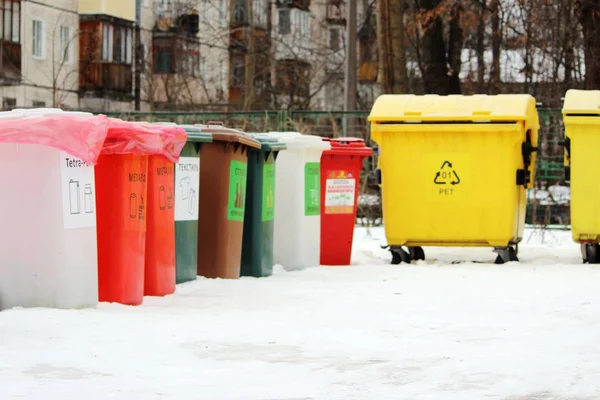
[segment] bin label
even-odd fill
[[[472,170],[471,169],[471,159],[470,155],[461,153],[455,153],[439,154],[431,153],[424,157],[427,164],[426,173],[422,177],[428,181],[428,184],[432,191],[431,196],[427,198],[434,203],[441,201],[445,203],[464,201],[467,196],[469,196]]]
[[[175,221],[198,221],[199,194],[200,162],[199,157],[180,157],[179,163],[175,164]]]
[[[234,221],[244,221],[246,189],[247,167],[247,163],[234,160],[232,160],[230,164],[229,189],[228,210],[227,219]]]
[[[325,205],[324,210],[325,214],[351,214],[354,212],[354,208],[356,192],[356,178],[350,173],[342,170],[340,171],[333,171],[329,173],[326,182]]]
[[[320,215],[320,162],[309,162],[305,164],[305,172],[304,176],[305,180],[305,215],[308,216]]]
[[[275,175],[275,164],[270,163],[264,165],[263,170],[263,182],[262,205],[262,221],[270,221],[274,219]]]
[[[63,223],[65,229],[72,229],[92,227],[96,226],[95,182],[94,167],[75,157],[66,152],[60,151],[61,182],[63,211]]]

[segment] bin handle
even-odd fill
[[[223,127],[224,127],[224,123],[221,121],[207,121],[206,125],[219,125]]]

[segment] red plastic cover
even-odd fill
[[[141,122],[130,122],[117,119],[110,119],[108,133],[101,153],[106,155],[115,154],[156,155],[162,155],[170,161],[175,163],[179,161],[179,156],[187,140],[187,132],[182,128],[175,126],[153,124]]]
[[[327,150],[322,153],[326,155],[331,154],[359,155],[364,157],[372,155],[372,148],[366,146],[363,139],[359,138],[348,137],[332,138],[324,138],[323,140],[330,142],[331,146],[331,150]]]
[[[76,114],[69,113],[48,115],[30,116],[20,113],[15,113],[14,119],[9,114],[13,112],[6,112],[0,119],[0,142],[9,143],[38,144],[55,148],[67,152],[72,155],[91,165],[95,165],[106,137],[109,124],[109,119],[105,116],[80,113]]]

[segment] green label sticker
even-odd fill
[[[262,221],[269,221],[274,219],[274,207],[275,185],[275,165],[271,163],[272,164],[265,164],[263,168],[263,182],[262,205]]]
[[[316,162],[310,162],[305,164],[305,215],[309,216],[320,215],[320,163]]]
[[[247,163],[238,161],[232,160],[230,164],[229,194],[228,209],[228,214],[227,216],[228,220],[237,221],[243,221],[244,219],[246,189],[247,167]]]

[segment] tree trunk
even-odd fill
[[[448,68],[446,54],[446,48],[444,40],[444,33],[443,24],[441,18],[437,15],[431,17],[423,23],[422,51],[423,59],[424,73],[423,80],[426,93],[433,94],[446,95],[450,93],[450,86],[448,76]],[[427,13],[433,14],[441,0],[425,0],[420,2],[422,10]]]
[[[391,48],[392,62],[392,83],[391,85],[392,93],[408,93],[408,78],[406,66],[405,43],[404,10],[405,0],[391,0],[390,15],[389,21],[390,25]]]
[[[600,53],[600,31],[599,27],[600,21],[600,0],[580,0],[576,2],[578,14],[578,18],[581,24],[584,38],[585,73],[585,85],[586,89],[600,89],[600,66],[598,60]]]
[[[450,66],[449,94],[461,94],[460,76],[461,64],[461,54],[463,46],[463,33],[460,21],[462,10],[460,3],[457,3],[453,8],[451,15],[449,34],[448,58]]]
[[[485,85],[485,59],[484,55],[485,49],[485,31],[486,21],[485,17],[486,7],[486,0],[479,0],[480,9],[479,18],[477,30],[477,89],[478,93],[483,93]]]
[[[500,64],[502,36],[500,13],[500,0],[492,0],[490,6],[492,15],[491,16],[491,20],[492,36],[491,40],[492,54],[492,61],[489,82],[489,92],[492,94],[498,93],[500,82],[500,70],[501,66]]]
[[[406,66],[405,45],[404,8],[405,0],[379,0],[376,2],[377,24],[378,70],[378,82],[381,86],[383,93],[408,93],[408,76]]]

